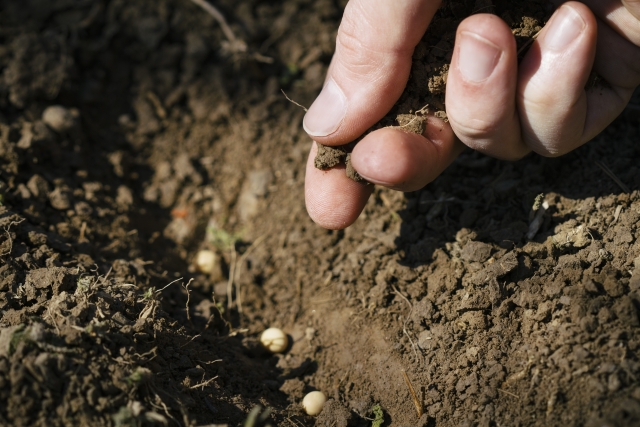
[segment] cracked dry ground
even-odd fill
[[[383,408],[385,426],[634,426],[640,423],[639,305],[640,301],[640,100],[637,96],[623,115],[592,143],[561,159],[530,157],[511,164],[467,152],[433,184],[408,195],[377,189],[357,224],[342,232],[322,231],[307,218],[303,203],[303,169],[310,142],[300,128],[303,111],[286,101],[279,91],[308,106],[322,85],[345,1],[297,0],[274,2],[220,0],[215,2],[251,50],[274,59],[271,64],[219,51],[225,38],[214,19],[186,0],[0,1],[0,426],[115,425],[242,425],[255,405],[273,408],[263,425],[371,426],[374,404]],[[270,325],[283,328],[294,340],[285,355],[267,355],[258,344],[259,333]],[[301,396],[317,388],[333,399],[319,418],[307,417],[300,409]],[[219,269],[205,276],[192,267],[199,249],[213,249],[222,261]],[[535,237],[527,239],[533,200],[542,193],[548,206]],[[58,126],[43,114],[50,105],[63,105],[67,114]],[[419,419],[403,376],[404,370],[416,390],[425,414]]]

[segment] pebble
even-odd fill
[[[74,127],[76,123],[77,113],[59,105],[54,105],[46,108],[43,113],[42,119],[49,127],[57,132],[62,133],[67,132]]]

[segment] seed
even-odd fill
[[[289,342],[287,335],[280,329],[271,327],[265,330],[262,334],[260,340],[262,345],[269,351],[273,353],[280,353],[286,350],[288,346]]]
[[[219,261],[216,253],[210,250],[202,250],[197,253],[195,263],[198,270],[199,271],[206,274],[209,274],[216,270],[217,265]]]
[[[325,395],[320,391],[314,391],[307,394],[302,401],[302,405],[308,415],[315,416],[319,414],[322,410],[325,403],[327,399]]]

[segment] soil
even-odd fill
[[[300,127],[304,112],[284,99],[279,89],[308,106],[322,86],[345,1],[297,0],[274,2],[218,0],[216,4],[248,51],[233,50],[216,20],[189,0],[32,0],[26,4],[0,1],[0,426],[246,425],[451,426],[544,425],[631,426],[640,424],[640,321],[640,173],[636,159],[640,158],[640,94],[618,119],[591,143],[558,160],[530,156],[514,164],[467,152],[425,190],[404,194],[377,188],[360,220],[346,231],[326,231],[315,226],[304,211],[304,164],[311,142]],[[283,355],[270,355],[259,346],[259,334],[272,325],[290,334],[292,345]],[[331,402],[317,420],[304,414],[299,402],[311,390],[322,390]],[[198,272],[193,263],[200,249],[215,250],[221,262],[207,274]],[[424,414],[419,418],[402,371],[416,390]],[[539,193],[546,202],[536,214],[531,209]],[[537,216],[539,228],[531,239],[525,237]]]

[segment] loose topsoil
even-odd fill
[[[532,156],[510,164],[467,151],[437,180],[419,192],[403,194],[377,188],[358,223],[344,231],[326,231],[312,224],[303,204],[303,167],[311,143],[300,127],[304,112],[283,98],[279,89],[308,106],[322,86],[345,0],[214,1],[246,48],[229,42],[215,19],[189,0],[32,0],[25,2],[3,0],[0,9],[0,426],[116,425],[479,426],[634,426],[640,424],[640,325],[638,314],[640,299],[640,96],[596,140],[563,158],[549,159]],[[271,325],[290,333],[292,345],[283,355],[268,355],[258,344],[259,333]],[[318,389],[331,397],[324,411],[315,419],[302,413],[300,402],[306,392]],[[492,11],[508,2],[449,2],[441,13]],[[193,259],[200,248],[217,252],[220,262],[209,275],[195,271]],[[528,239],[534,201],[541,193],[545,202],[536,234]],[[440,43],[450,43],[455,23],[442,26]],[[403,373],[416,391],[416,408]],[[520,19],[517,6],[509,6],[514,20]],[[415,55],[440,55],[434,50]]]

